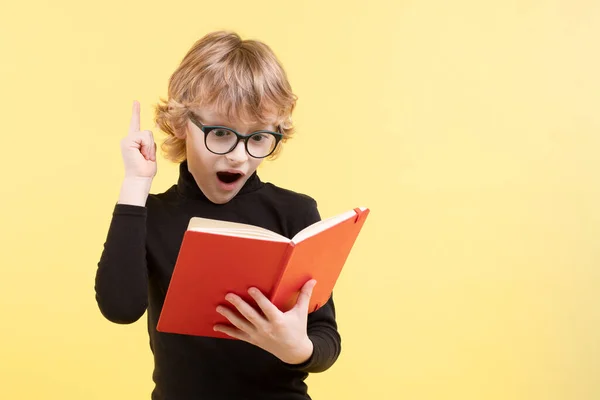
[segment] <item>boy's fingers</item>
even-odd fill
[[[306,283],[302,288],[299,294],[296,306],[298,308],[304,312],[306,310],[307,312],[310,301],[314,287],[316,284],[316,280],[312,279]]]
[[[140,106],[139,102],[135,101],[134,101],[132,109],[132,114],[130,123],[129,132],[130,134],[141,131],[140,130]]]
[[[155,144],[152,133],[149,131],[143,131],[136,134],[137,138],[136,142],[139,142],[140,150],[146,159],[153,159],[153,153],[155,152],[154,148]]]
[[[249,292],[250,296],[254,299],[261,310],[267,319],[272,321],[279,317],[280,313],[279,309],[269,301],[269,299],[256,288],[250,288],[248,292]]]

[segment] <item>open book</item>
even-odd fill
[[[328,301],[344,265],[369,213],[369,208],[356,208],[333,217],[321,220],[304,229],[290,239],[264,228],[246,224],[195,217],[191,219],[186,230],[158,323],[157,329],[162,332],[226,338],[232,338],[212,329],[215,324],[231,324],[215,310],[219,304],[234,307],[224,299],[227,293],[236,293],[252,306],[258,307],[246,291],[251,287],[257,287],[279,310],[286,311],[293,307],[302,286],[311,279],[316,279],[317,283],[311,297],[309,312],[314,312]]]

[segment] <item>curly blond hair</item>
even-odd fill
[[[167,158],[175,162],[180,162],[186,159],[185,139],[180,139],[176,133],[185,131],[190,110],[210,105],[231,119],[251,123],[265,123],[267,116],[277,115],[277,128],[284,135],[281,142],[286,142],[293,134],[295,130],[291,116],[296,104],[297,98],[292,91],[285,72],[272,50],[264,43],[254,40],[242,40],[238,33],[223,31],[209,33],[194,44],[170,78],[168,88],[168,99],[161,99],[155,108],[155,123],[167,136],[161,147]],[[275,152],[268,158],[275,158],[282,149],[279,145]]]

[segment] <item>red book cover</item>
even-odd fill
[[[163,332],[233,339],[227,335],[213,330],[214,324],[231,324],[215,310],[219,304],[231,307],[225,300],[226,293],[235,293],[256,308],[255,302],[246,292],[251,287],[257,287],[282,311],[288,311],[294,304],[301,288],[307,281],[314,278],[317,282],[311,298],[309,312],[313,312],[327,302],[369,212],[368,208],[357,208],[340,215],[317,222],[299,233],[291,240],[268,230],[250,225],[198,218],[192,218],[183,240],[156,330]]]

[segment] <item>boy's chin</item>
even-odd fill
[[[218,183],[216,187],[209,188],[208,190],[203,190],[205,196],[212,202],[216,204],[223,204],[228,202],[232,200],[238,193],[243,185],[243,181],[239,181],[234,184],[225,184],[219,185]]]
[[[233,199],[237,194],[237,191],[233,192],[206,191],[204,194],[210,202],[214,203],[215,204],[223,204],[227,203]]]

